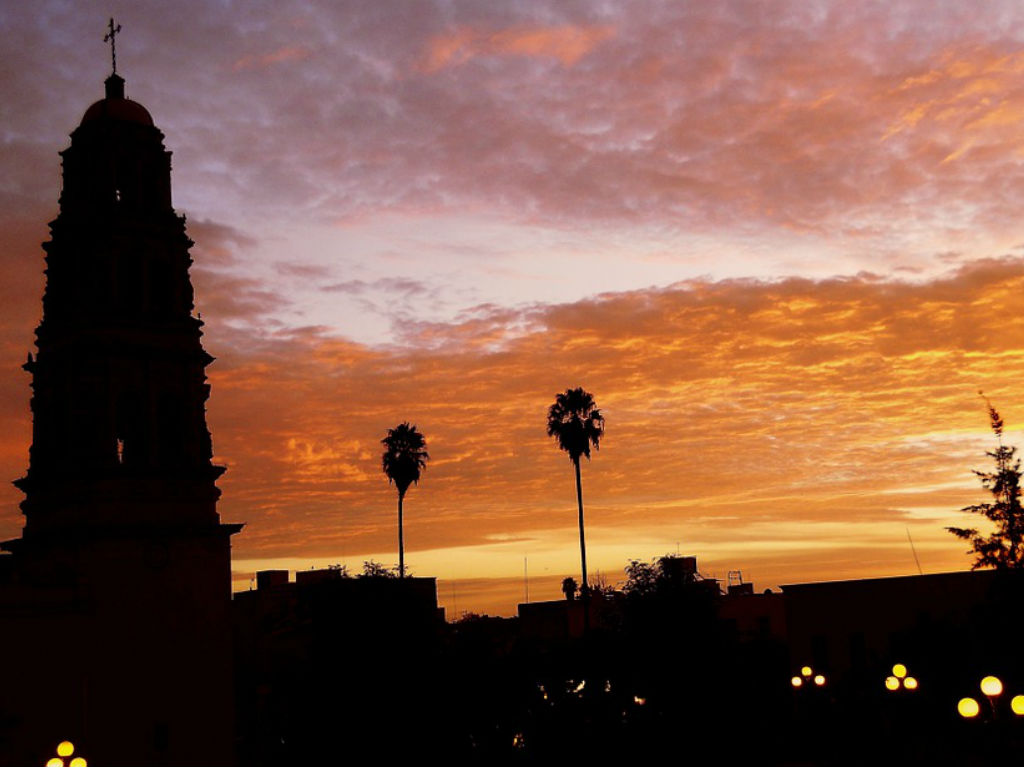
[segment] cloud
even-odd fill
[[[187,230],[191,238],[195,240],[194,252],[201,258],[205,267],[224,267],[238,265],[241,256],[257,247],[258,242],[256,238],[243,232],[232,226],[207,219],[200,218],[188,221]]]
[[[870,550],[902,552],[908,525],[929,567],[965,565],[960,545],[941,530],[982,493],[969,469],[984,465],[991,440],[978,388],[983,388],[1006,418],[1012,443],[1024,421],[1018,383],[1024,373],[1024,259],[1006,258],[961,268],[942,279],[913,284],[878,278],[692,281],[665,288],[607,294],[585,301],[512,310],[485,306],[458,323],[420,328],[406,346],[375,348],[333,337],[327,328],[274,329],[225,324],[209,327],[208,344],[220,358],[210,368],[209,419],[218,461],[228,466],[219,507],[224,519],[248,524],[233,546],[240,561],[362,558],[394,549],[394,493],[379,469],[380,437],[397,422],[411,420],[426,434],[432,461],[406,501],[406,538],[410,562],[433,562],[431,551],[470,552],[505,547],[477,577],[509,575],[497,563],[545,554],[551,566],[572,572],[574,503],[570,464],[543,432],[545,412],[555,393],[578,384],[593,392],[607,419],[606,437],[582,473],[594,567],[615,573],[628,557],[653,557],[680,540],[716,568],[750,567],[785,581],[870,572],[856,557]],[[17,397],[0,414],[5,426],[0,461],[9,477],[24,470],[27,417]],[[2,523],[11,535],[17,531],[16,493],[9,489]],[[834,561],[820,552],[846,551]]]
[[[409,500],[409,553],[493,545],[495,535],[538,539],[572,526],[572,488],[566,460],[543,435],[543,414],[554,393],[577,383],[593,390],[609,418],[608,438],[585,472],[588,516],[604,562],[626,555],[613,538],[661,548],[681,538],[729,563],[788,561],[806,574],[822,573],[840,535],[847,563],[909,524],[939,531],[919,544],[943,563],[963,563],[957,543],[944,540],[938,513],[978,500],[970,469],[989,445],[975,391],[984,387],[1011,424],[1021,423],[1021,261],[984,258],[1019,246],[1024,188],[1017,124],[1024,105],[1018,35],[1024,11],[1014,3],[965,7],[913,1],[879,5],[791,2],[592,4],[542,1],[504,4],[359,0],[342,5],[288,0],[270,6],[138,3],[117,49],[131,96],[148,106],[174,152],[176,206],[190,215],[196,289],[212,354],[210,418],[219,455],[229,466],[221,509],[227,519],[250,521],[237,550],[249,558],[389,551],[393,546],[393,494],[377,470],[379,439],[387,427],[411,418],[426,431],[434,461]],[[88,4],[44,3],[5,6],[1,168],[0,329],[0,461],[10,479],[22,474],[30,430],[22,362],[31,344],[43,283],[40,243],[55,212],[60,149],[101,87],[109,63]],[[342,323],[300,313],[310,294],[329,304],[335,296],[394,323],[386,349],[339,338]],[[558,283],[525,257],[536,260],[624,274],[617,291],[580,301],[572,267]],[[499,299],[469,279],[450,289],[447,276],[487,274],[544,280],[545,297]],[[644,290],[635,242],[681,271]],[[836,279],[725,279],[741,255],[759,275],[846,273]],[[18,493],[7,486],[0,526],[16,533]],[[309,233],[336,223],[340,251]],[[896,491],[915,488],[926,509]],[[663,284],[702,272],[713,278]]]
[[[382,278],[369,282],[362,280],[352,280],[324,285],[319,288],[322,292],[355,295],[360,295],[372,291],[379,291],[406,297],[417,295],[422,295],[432,292],[424,282],[406,278]]]
[[[741,566],[753,530],[786,530],[777,547],[827,545],[837,531],[851,542],[919,522],[916,509],[940,508],[950,515],[980,494],[969,469],[984,462],[986,413],[975,391],[985,388],[1011,425],[1024,423],[1016,383],[1024,369],[1024,261],[1009,259],[966,268],[944,279],[917,285],[876,279],[696,282],[529,310],[531,331],[500,333],[499,314],[491,315],[486,345],[466,342],[480,332],[472,320],[446,328],[454,342],[382,350],[331,338],[320,331],[253,342],[243,353],[223,353],[211,370],[210,418],[219,459],[228,464],[221,510],[226,518],[250,523],[235,548],[245,559],[386,551],[392,546],[394,497],[379,469],[379,438],[390,425],[410,419],[426,434],[433,461],[406,502],[409,552],[485,545],[501,538],[538,537],[538,530],[574,524],[569,464],[544,435],[544,410],[557,391],[580,384],[594,392],[608,420],[606,439],[583,473],[589,525],[595,536],[642,528],[666,542],[682,536]],[[939,553],[948,562],[962,561],[955,540]],[[941,522],[934,522],[928,533],[942,541]],[[508,314],[505,327],[523,320]]]
[[[273,283],[264,281],[252,274],[253,256],[261,244],[258,238],[231,225],[208,219],[189,219],[186,232],[195,241],[190,252],[194,261],[190,273],[196,295],[194,303],[201,312],[205,312],[215,334],[233,334],[233,327],[240,324],[253,328],[269,328],[281,323],[270,315],[285,310],[290,304]],[[323,275],[323,270],[314,266],[278,263],[272,266],[278,274],[303,278]]]
[[[275,264],[274,269],[283,276],[300,278],[306,280],[321,280],[329,276],[329,271],[325,266],[316,264],[301,264],[284,262]]]
[[[237,9],[196,3],[179,12],[148,3],[126,27],[122,57],[132,95],[148,105],[176,151],[176,184],[189,208],[246,229],[281,230],[287,221],[351,222],[388,214],[429,215],[473,210],[495,218],[576,231],[627,226],[649,231],[770,238],[788,235],[845,246],[873,263],[918,266],[921,254],[946,249],[1004,248],[1020,237],[1016,202],[1024,191],[1015,128],[1024,105],[1018,45],[1005,30],[1021,27],[1021,9],[991,4],[972,12],[909,1],[883,7],[779,2],[767,14],[758,3],[605,5],[532,2],[511,5],[351,3],[342,8],[295,0],[266,8]],[[84,111],[81,71],[95,71],[99,96],[101,47],[69,46],[83,20],[56,3],[38,17],[14,9],[4,42],[13,63],[0,76],[5,93],[18,95],[4,128],[10,138],[55,147]],[[1,159],[20,180],[39,177],[15,159]],[[171,22],[183,11],[194,22],[186,35]],[[38,95],[38,82],[47,82],[46,99]]]
[[[494,31],[462,27],[430,40],[423,68],[428,74],[447,67],[461,65],[472,57],[491,55],[515,55],[537,57],[548,57],[558,60],[563,66],[570,67],[604,41],[615,35],[615,29],[610,26],[591,26],[585,27],[565,25],[557,27],[517,27]]]
[[[286,46],[265,54],[243,56],[234,62],[233,67],[235,71],[246,70],[256,68],[264,68],[279,63],[293,61],[300,61],[306,59],[310,54],[309,50],[300,46]]]

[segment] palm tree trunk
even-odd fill
[[[580,465],[578,457],[574,462],[579,516],[579,531],[581,555],[581,567],[582,573],[581,594],[583,601],[584,624],[583,631],[587,632],[589,628],[589,614],[590,592],[588,577],[587,573],[585,539],[584,532],[584,520]]]
[[[403,505],[404,493],[400,491],[398,501],[398,520],[399,542],[399,578],[405,578],[404,553],[403,520]]]

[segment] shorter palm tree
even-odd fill
[[[418,432],[415,425],[404,422],[394,428],[388,430],[387,436],[381,441],[385,448],[382,458],[382,468],[390,483],[394,483],[398,491],[399,553],[399,578],[405,578],[403,518],[403,505],[404,497],[410,485],[417,483],[429,459],[424,436]]]

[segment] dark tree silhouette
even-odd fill
[[[393,570],[386,565],[377,562],[371,559],[363,562],[362,572],[356,577],[361,578],[388,579],[397,577]]]
[[[623,586],[623,592],[628,596],[644,597],[654,593],[657,589],[660,580],[663,576],[663,569],[658,561],[650,563],[639,560],[630,560],[625,569],[627,580]]]
[[[389,431],[381,443],[386,447],[382,456],[382,468],[390,483],[394,483],[398,491],[399,551],[399,578],[405,578],[404,553],[403,507],[404,497],[410,485],[418,482],[429,458],[424,437],[414,426],[404,422]]]
[[[1004,423],[999,414],[986,398],[991,429],[997,437],[999,447],[985,453],[995,461],[995,472],[974,471],[981,481],[983,487],[993,495],[993,502],[964,507],[962,511],[981,514],[994,524],[995,530],[989,535],[984,535],[975,528],[946,527],[948,531],[959,538],[970,542],[975,559],[972,568],[993,567],[1000,569],[1015,569],[1024,567],[1024,510],[1021,505],[1021,461],[1015,457],[1016,447],[1004,445],[1002,439]]]
[[[556,400],[549,408],[547,422],[547,434],[556,439],[559,448],[567,452],[574,467],[577,493],[582,579],[580,586],[581,594],[586,605],[590,589],[587,573],[583,507],[580,470],[580,457],[585,456],[589,461],[591,444],[597,450],[604,431],[605,421],[591,394],[580,387],[556,395]]]

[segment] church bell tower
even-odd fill
[[[37,352],[23,366],[31,375],[33,432],[28,471],[14,484],[25,493],[23,537],[1,544],[8,553],[0,573],[0,624],[8,636],[0,645],[19,658],[0,685],[14,684],[15,757],[42,763],[47,755],[36,742],[77,738],[90,763],[109,765],[229,765],[233,758],[233,706],[230,645],[230,538],[242,525],[221,524],[216,508],[222,467],[214,465],[204,406],[210,393],[204,370],[213,360],[201,347],[202,323],[195,315],[189,271],[191,242],[171,200],[171,155],[145,107],[125,97],[125,81],[116,73],[105,82],[105,97],[88,108],[62,155],[63,185],[46,252],[46,280],[42,320],[36,331]]]
[[[83,535],[114,527],[216,527],[216,479],[224,470],[212,464],[211,440],[205,421],[205,402],[209,393],[203,369],[213,360],[200,346],[201,321],[194,317],[188,240],[183,217],[177,215],[171,205],[170,155],[146,108],[124,97],[124,80],[114,73],[106,80],[106,98],[93,104],[86,112],[63,156],[63,186],[58,217],[51,223],[51,240],[45,243],[47,274],[42,321],[36,332],[38,355],[24,366],[32,375],[33,438],[28,473],[17,484],[27,495],[21,506],[26,518],[24,541],[43,542],[70,534]]]

